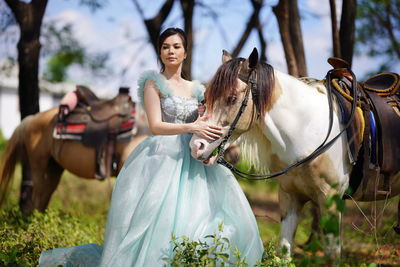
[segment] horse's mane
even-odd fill
[[[233,94],[237,84],[237,80],[241,64],[246,59],[242,58],[234,58],[221,65],[209,84],[205,93],[207,109],[211,110],[216,100],[222,97],[222,98],[226,99]],[[257,82],[258,88],[257,97],[255,103],[257,109],[263,118],[265,111],[269,109],[271,104],[270,101],[275,82],[274,71],[272,66],[264,62],[258,62],[255,69],[257,73]]]
[[[249,169],[246,171],[255,171],[259,173],[269,173],[270,160],[270,156],[271,144],[265,136],[259,126],[255,126],[248,131],[244,133],[239,137],[238,142],[240,147],[241,155],[241,159],[249,164]]]

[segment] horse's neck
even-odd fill
[[[283,73],[276,71],[274,76],[282,89],[275,103],[273,103],[272,107],[265,115],[265,119],[261,122],[261,126],[266,137],[271,143],[271,153],[278,155],[279,158],[287,162],[291,162],[311,153],[317,146],[321,144],[328,131],[329,113],[327,98],[326,94],[320,92],[316,89],[307,85],[293,77]],[[335,115],[333,133],[337,133],[339,129],[337,117]]]

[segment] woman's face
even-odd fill
[[[174,66],[178,66],[181,65],[186,55],[186,51],[185,51],[181,37],[177,34],[175,34],[166,38],[161,46],[160,53],[160,57],[166,68]]]

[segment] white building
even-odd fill
[[[19,101],[18,94],[18,76],[16,71],[12,71],[12,73],[8,75],[5,73],[0,73],[0,128],[3,134],[6,139],[10,138],[15,128],[19,125],[20,121]],[[49,109],[58,105],[61,99],[66,92],[74,90],[75,86],[74,84],[60,83],[51,83],[40,79],[39,85],[40,91],[39,102],[41,112],[42,111]]]

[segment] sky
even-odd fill
[[[86,7],[79,5],[79,0],[49,0],[44,20],[59,25],[71,23],[76,37],[89,52],[110,52],[110,59],[109,66],[113,74],[102,78],[94,77],[88,72],[76,66],[71,68],[69,72],[69,82],[87,85],[101,95],[114,96],[120,86],[131,86],[131,94],[135,99],[136,82],[141,72],[150,69],[159,69],[154,51],[147,41],[147,35],[144,24],[132,0],[108,1],[105,7],[95,12]],[[194,31],[194,46],[192,68],[194,78],[204,82],[208,81],[221,63],[222,50],[231,51],[243,31],[248,18],[251,14],[252,8],[248,0],[202,0],[208,5],[219,15],[219,24],[215,23],[207,14],[207,9],[196,6],[195,10]],[[308,71],[309,76],[319,79],[323,78],[330,67],[326,60],[331,54],[331,44],[329,6],[329,0],[299,0],[299,8],[303,18],[301,23]],[[287,72],[284,54],[275,17],[270,7],[266,7],[261,14],[261,19],[264,26],[264,33],[267,39],[267,60],[272,66],[281,71]],[[356,55],[353,60],[353,70],[357,77],[365,78],[366,73],[371,72],[379,61],[362,55]],[[145,18],[149,18],[155,15],[163,1],[159,0],[137,0],[144,11]],[[179,1],[176,1],[172,12],[163,27],[183,27],[180,11]],[[260,48],[257,36],[253,32],[239,56],[247,57],[254,47]],[[395,72],[400,72],[400,63],[391,70]],[[277,1],[266,1],[269,6],[275,5]],[[339,14],[341,1],[337,1]],[[43,71],[44,61],[40,66]]]

